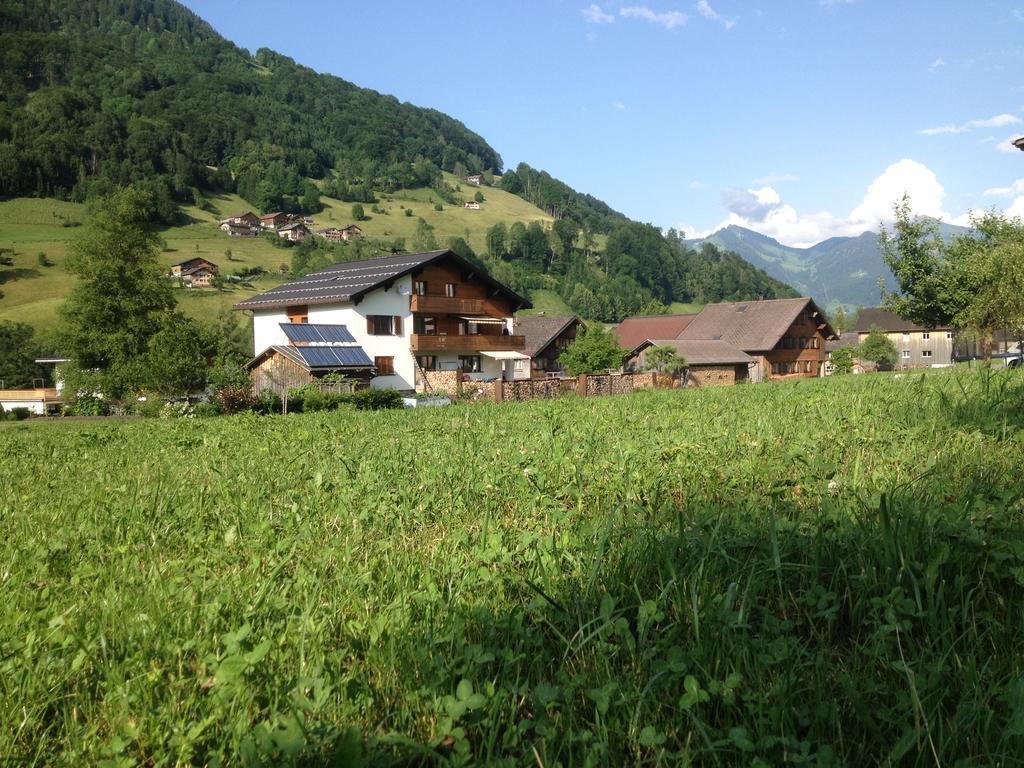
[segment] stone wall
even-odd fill
[[[736,378],[735,366],[709,366],[690,366],[688,376],[688,385],[697,387],[716,386],[730,386],[735,384]]]

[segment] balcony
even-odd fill
[[[411,350],[415,353],[432,353],[443,352],[474,353],[484,351],[516,351],[525,348],[525,337],[513,335],[438,335],[412,334],[411,339]]]
[[[410,310],[415,313],[458,314],[481,315],[486,313],[485,300],[432,295],[422,295],[412,294],[410,298]]]

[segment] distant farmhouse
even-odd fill
[[[276,230],[278,236],[291,242],[302,242],[310,231],[302,221],[295,221]]]
[[[464,208],[472,210],[481,210],[481,204],[474,200],[464,202]]]
[[[249,364],[256,386],[286,368],[295,375],[317,378],[333,370],[349,374],[363,370],[372,387],[411,390],[431,371],[452,371],[471,378],[529,378],[530,357],[525,352],[526,338],[513,330],[513,315],[518,309],[531,307],[529,302],[450,250],[443,250],[338,263],[241,302],[234,308],[253,312],[254,359]],[[291,326],[332,326],[328,333],[341,341],[299,344]],[[332,351],[312,351],[327,345]]]
[[[690,363],[694,383],[727,385],[746,380],[757,382],[774,379],[822,376],[826,359],[825,342],[837,336],[811,298],[803,298],[709,304],[696,314],[628,318],[615,330],[620,345],[629,351],[626,361],[627,370],[640,370],[646,365],[646,352],[653,346],[671,346]]]
[[[466,182],[477,185],[482,185],[484,182],[484,174],[471,174],[466,177]]]
[[[879,308],[862,308],[859,314],[856,329],[858,343],[863,342],[874,327],[882,330],[895,345],[898,355],[896,367],[900,369],[909,369],[926,367],[945,366],[952,365],[956,332],[950,327],[924,328],[901,317],[895,313]]]
[[[317,233],[329,241],[336,242],[347,241],[362,235],[362,230],[357,226],[353,224],[342,228],[331,227],[320,229]]]
[[[252,211],[246,211],[226,218],[220,221],[221,225],[229,224],[237,226],[252,227],[259,227],[260,223],[260,218],[255,215]]]
[[[284,226],[288,223],[288,215],[282,212],[274,212],[263,215],[259,219],[259,224],[261,228],[271,230],[276,230]]]
[[[208,287],[212,285],[214,277],[219,273],[218,265],[202,257],[193,257],[173,264],[170,269],[169,276],[180,279],[186,287]]]

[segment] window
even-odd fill
[[[923,332],[922,335],[922,339],[925,340],[929,340],[930,338],[930,333],[928,332]]]
[[[909,359],[911,355],[910,350],[905,349],[903,350],[902,351],[902,358],[905,359]]]
[[[429,371],[432,370],[438,370],[437,363],[437,357],[429,355],[422,355],[416,357],[417,364],[421,369]]]
[[[932,351],[930,350],[923,350],[921,354],[923,358],[931,358],[932,356]]]
[[[394,375],[394,356],[379,356],[374,358],[374,363],[378,376]]]
[[[478,355],[472,355],[470,356],[460,356],[459,359],[462,370],[466,372],[481,372],[481,357]]]
[[[820,347],[820,338],[817,336],[813,337],[812,338],[812,342],[811,346],[815,349],[819,349]]]
[[[370,335],[402,335],[402,325],[401,316],[367,315],[367,333]]]
[[[426,335],[436,335],[436,318],[431,316],[414,316],[414,333]]]
[[[450,297],[456,297],[456,283],[446,283],[445,290],[445,296]]]
[[[804,361],[803,365],[803,369],[805,373],[809,373],[811,370],[811,361]]]
[[[808,338],[802,336],[799,340],[799,349],[806,349],[808,346]]]
[[[950,331],[948,332],[946,332],[946,338],[949,339],[953,339],[954,337],[954,333]]]
[[[288,322],[293,323],[298,323],[303,324],[308,323],[308,308],[305,304],[286,307],[286,313],[288,318]]]
[[[415,295],[424,296],[427,294],[427,282],[418,280],[413,282],[413,292]]]

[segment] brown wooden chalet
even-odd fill
[[[529,317],[517,317],[514,323],[514,333],[525,337],[525,345],[522,351],[531,358],[531,378],[543,378],[564,374],[564,365],[559,360],[562,351],[574,341],[582,322],[577,316],[556,316],[538,315]]]
[[[228,224],[247,227],[259,227],[260,223],[260,218],[251,211],[245,211],[233,215],[221,220],[220,224]]]
[[[264,229],[271,229],[275,230],[287,224],[288,222],[288,215],[282,212],[274,212],[263,215],[259,219],[259,225]]]

